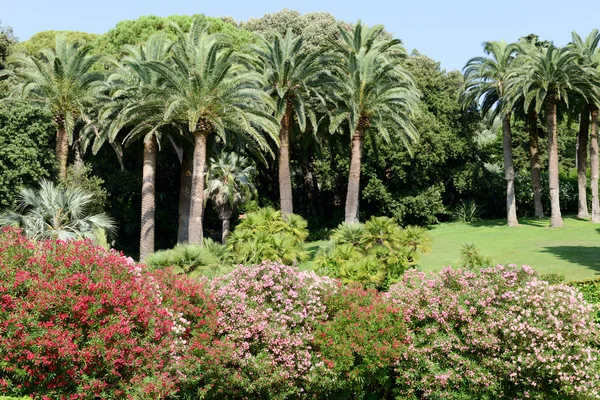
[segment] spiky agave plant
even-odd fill
[[[0,226],[16,226],[22,229],[26,236],[36,239],[55,239],[68,240],[88,238],[97,241],[103,237],[100,231],[115,231],[114,220],[102,213],[90,215],[86,211],[92,203],[92,195],[79,188],[72,188],[62,189],[56,186],[51,181],[41,180],[39,189],[22,188],[18,197],[19,204],[15,211],[9,210],[0,216]]]

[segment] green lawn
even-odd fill
[[[541,273],[563,273],[567,281],[600,276],[600,225],[572,217],[564,217],[564,227],[559,229],[550,229],[548,220],[521,219],[519,227],[507,227],[503,220],[485,221],[469,225],[461,223],[446,223],[435,226],[429,231],[432,242],[432,252],[419,258],[419,264],[424,271],[438,271],[445,265],[457,265],[460,258],[459,249],[466,243],[474,243],[480,250],[481,254],[490,257],[494,263],[511,263],[519,265],[529,265]]]
[[[431,253],[420,257],[418,264],[424,271],[439,271],[445,266],[450,265],[457,266],[460,258],[460,248],[467,243],[474,243],[479,249],[481,254],[490,257],[493,263],[510,263],[520,265],[529,265],[542,274],[557,273],[563,274],[568,281],[600,276],[600,225],[568,216],[564,218],[564,227],[559,229],[550,229],[548,220],[520,219],[520,226],[512,228],[506,226],[504,220],[483,221],[474,224],[454,223],[445,223],[431,227],[429,234],[433,242]],[[306,248],[312,256],[325,241],[306,243]],[[313,266],[311,260],[299,265],[300,269],[309,269]]]

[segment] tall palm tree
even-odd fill
[[[360,175],[362,151],[365,135],[377,134],[387,141],[393,136],[403,142],[409,151],[412,143],[418,139],[418,134],[412,122],[412,118],[417,107],[419,95],[413,80],[400,63],[406,54],[400,40],[385,38],[383,26],[367,27],[359,21],[352,30],[340,28],[341,41],[336,50],[339,61],[338,65],[332,67],[334,81],[330,84],[331,94],[335,107],[330,116],[330,131],[334,132],[343,129],[349,130],[352,140],[352,150],[344,219],[348,223],[359,222]]]
[[[594,86],[596,90],[594,101],[590,102],[590,157],[592,204],[592,222],[596,223],[600,223],[600,208],[599,183],[600,174],[599,167],[598,139],[599,121],[600,99],[600,83],[598,82],[600,79],[600,50],[597,50],[593,56],[594,65],[596,66],[596,76],[592,78],[596,81]]]
[[[497,42],[484,42],[483,47],[487,57],[476,57],[469,60],[463,70],[466,79],[463,97],[464,104],[471,104],[475,101],[481,101],[481,108],[484,115],[491,112],[502,120],[504,165],[505,177],[507,184],[506,198],[507,218],[508,226],[518,226],[518,221],[516,211],[516,198],[514,182],[514,169],[511,144],[511,110],[506,107],[509,102],[507,97],[506,84],[507,75],[515,58],[518,47],[514,44],[509,44],[503,41]]]
[[[13,70],[1,70],[0,75],[13,74],[22,82],[16,89],[21,96],[27,97],[49,109],[53,113],[57,128],[56,155],[60,180],[66,178],[69,143],[73,141],[73,133],[77,119],[86,113],[86,109],[91,103],[103,77],[101,73],[92,71],[92,67],[101,59],[101,55],[92,55],[90,46],[67,42],[64,36],[58,35],[56,40],[54,49],[43,49],[40,55],[33,56],[18,54],[11,58],[9,63],[13,66]]]
[[[307,118],[316,126],[316,119],[314,111],[310,108],[310,101],[321,97],[317,89],[322,87],[323,79],[328,73],[321,51],[308,52],[303,46],[303,39],[299,36],[294,36],[290,28],[284,36],[276,32],[273,39],[264,38],[260,46],[255,46],[254,50],[259,59],[259,68],[266,77],[266,92],[276,101],[275,118],[280,122],[279,137],[280,141],[279,152],[279,186],[281,211],[284,217],[293,213],[293,202],[289,155],[290,128],[295,116],[301,133],[305,131]]]
[[[226,239],[229,234],[231,217],[239,205],[243,204],[256,195],[256,189],[254,185],[250,180],[255,171],[253,166],[248,165],[248,161],[245,157],[241,157],[234,153],[225,153],[216,158],[211,159],[207,177],[207,187],[205,190],[205,196],[212,200],[222,222],[222,243],[225,244]]]
[[[545,109],[548,137],[548,152],[549,180],[551,207],[551,227],[559,227],[563,224],[560,210],[559,191],[559,177],[557,139],[557,107],[562,101],[568,106],[571,101],[578,97],[591,101],[593,94],[593,85],[588,78],[592,75],[591,67],[579,65],[576,61],[578,55],[567,48],[558,48],[551,43],[547,48],[539,48],[529,54],[520,67],[514,71],[514,82],[520,82],[516,86],[522,88],[525,101],[525,110],[532,106],[538,114],[544,108]]]
[[[258,144],[262,151],[270,151],[265,134],[278,144],[278,123],[272,115],[273,102],[263,90],[264,78],[255,71],[251,71],[237,61],[233,51],[220,36],[208,34],[204,31],[201,19],[194,19],[187,35],[179,26],[173,25],[177,35],[176,41],[172,48],[168,63],[157,61],[149,61],[144,63],[157,74],[162,83],[152,95],[159,99],[163,109],[163,120],[175,123],[186,128],[187,133],[194,138],[192,185],[190,205],[189,243],[201,244],[203,236],[204,180],[206,161],[207,138],[214,133],[224,138],[227,130],[246,136]]]
[[[114,141],[120,131],[124,128],[130,129],[123,142],[127,145],[137,140],[144,140],[141,218],[140,251],[140,259],[143,259],[154,252],[156,158],[160,142],[173,127],[170,123],[162,118],[163,109],[160,99],[153,95],[160,85],[157,75],[145,64],[150,61],[163,62],[166,58],[171,45],[164,35],[158,34],[150,37],[145,45],[124,47],[125,55],[113,74],[108,79],[112,88],[111,101],[104,106],[103,118],[108,119],[109,135],[109,140]]]
[[[104,214],[89,215],[87,209],[93,200],[93,196],[79,188],[61,189],[48,180],[41,180],[39,189],[23,188],[18,195],[19,205],[15,211],[8,211],[0,216],[0,226],[19,226],[27,236],[36,239],[57,239],[66,240],[87,238],[98,241],[101,231],[114,231],[115,227],[113,220]]]
[[[578,195],[578,217],[583,218],[589,217],[587,202],[587,155],[590,125],[590,117],[592,106],[589,101],[585,100],[579,103],[580,111],[580,124],[577,143]],[[582,65],[591,67],[590,72],[596,73],[595,69],[597,62],[594,56],[599,52],[600,37],[600,33],[596,28],[583,40],[576,32],[572,32],[572,41],[569,45],[570,49],[577,55],[577,62]]]

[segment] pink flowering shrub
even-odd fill
[[[337,287],[331,279],[318,276],[311,272],[302,272],[295,268],[271,262],[264,262],[251,267],[239,266],[232,272],[213,281],[213,291],[219,310],[218,321],[220,338],[234,345],[234,353],[231,361],[233,366],[229,372],[226,394],[233,397],[284,398],[300,393],[315,380],[319,380],[319,372],[324,364],[311,346],[316,325],[328,317],[323,300],[324,294],[333,292]]]
[[[402,308],[409,331],[410,343],[397,364],[398,394],[407,398],[595,398],[599,394],[598,330],[593,320],[592,309],[573,288],[562,285],[552,286],[538,279],[531,267],[498,266],[477,272],[446,268],[441,273],[428,275],[415,271],[408,271],[400,282],[390,288],[389,296],[393,303]]]
[[[44,398],[89,399],[97,395],[104,399],[143,398],[163,398],[176,392],[178,384],[182,379],[183,355],[187,353],[188,341],[202,341],[198,337],[214,328],[210,326],[211,303],[202,283],[193,282],[167,273],[152,275],[115,251],[108,252],[85,241],[46,241],[37,243],[22,236],[15,230],[5,229],[0,232],[0,393],[30,394]]]

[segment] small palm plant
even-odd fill
[[[287,218],[283,218],[282,213],[272,208],[267,207],[247,214],[245,219],[237,226],[228,239],[227,246],[234,256],[237,262],[244,264],[256,264],[265,260],[280,261],[288,265],[294,265],[309,258],[304,248],[304,241],[308,235],[307,222],[299,216],[292,214],[287,215]]]
[[[205,190],[205,197],[212,200],[222,222],[222,243],[224,244],[229,233],[230,223],[231,218],[238,206],[245,203],[256,196],[256,189],[251,179],[255,171],[253,166],[248,165],[248,161],[245,157],[241,157],[234,153],[224,153],[218,158],[211,159],[207,182],[207,187]]]
[[[332,232],[330,241],[319,250],[315,257],[318,273],[339,278],[344,282],[360,282],[367,286],[384,290],[392,283],[398,281],[405,270],[415,265],[418,255],[429,252],[431,242],[424,228],[414,227],[401,228],[394,219],[386,217],[373,217],[364,224],[356,223],[343,223]]]
[[[89,238],[97,242],[103,240],[105,230],[112,232],[116,229],[112,219],[103,213],[92,215],[87,214],[87,210],[92,204],[92,195],[79,188],[60,189],[50,181],[42,180],[39,189],[22,188],[19,197],[20,204],[15,211],[8,211],[0,216],[0,226],[16,226],[22,229],[26,236],[36,239],[54,239],[69,240]]]

